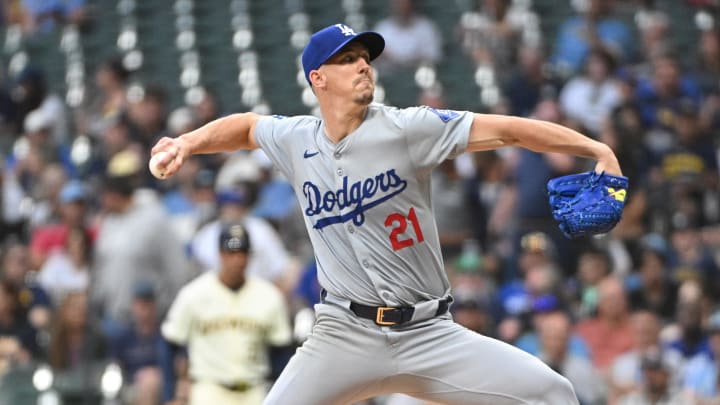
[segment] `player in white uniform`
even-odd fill
[[[265,404],[300,405],[346,404],[395,391],[446,404],[534,404],[559,405],[578,404],[570,383],[533,356],[504,343],[470,331],[453,322],[447,310],[452,300],[443,264],[431,205],[430,171],[441,162],[465,151],[480,151],[515,145],[541,152],[565,153],[596,159],[596,170],[621,175],[618,161],[609,147],[567,128],[550,123],[522,118],[426,108],[398,109],[372,103],[374,83],[370,61],[381,53],[385,42],[377,32],[356,33],[346,25],[336,24],[314,34],[301,57],[306,76],[318,99],[322,118],[269,116],[247,113],[228,116],[175,139],[162,138],[152,152],[168,152],[161,163],[171,176],[189,155],[261,147],[294,187],[305,216],[305,222],[315,251],[319,281],[325,292],[322,303],[316,306],[317,320],[311,335],[290,361],[266,398]]]
[[[273,284],[260,278],[244,274],[249,256],[250,240],[244,227],[238,222],[224,225],[220,235],[220,252],[221,268],[219,272],[208,272],[200,276],[181,289],[171,307],[162,327],[162,333],[165,339],[174,344],[187,346],[189,361],[189,376],[192,382],[190,397],[190,405],[252,405],[261,404],[267,391],[265,380],[270,369],[267,353],[268,346],[284,346],[291,342],[291,331],[288,312],[283,295]]]

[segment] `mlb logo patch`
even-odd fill
[[[445,123],[460,116],[460,115],[457,111],[445,109],[440,109],[440,110],[428,107],[428,109],[434,113]]]

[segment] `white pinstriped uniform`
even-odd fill
[[[217,272],[208,272],[201,275],[181,289],[172,305],[162,326],[163,336],[168,340],[188,347],[189,373],[194,382],[192,387],[190,401],[191,405],[260,404],[266,392],[265,378],[270,369],[266,350],[268,345],[281,346],[289,344],[291,340],[291,333],[287,307],[283,295],[273,284],[258,277],[248,276],[243,286],[237,291],[231,290],[220,281]],[[250,388],[242,393],[224,389],[221,385],[233,385],[240,383],[247,384]]]

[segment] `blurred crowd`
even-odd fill
[[[582,404],[720,404],[720,166],[720,9],[716,1],[676,1],[699,12],[695,21],[676,21],[652,0],[572,0],[574,14],[561,24],[555,38],[545,38],[531,1],[480,0],[459,19],[452,38],[443,38],[431,17],[423,13],[423,1],[389,0],[388,15],[373,28],[384,35],[388,47],[375,66],[381,79],[424,65],[443,65],[443,43],[462,51],[478,71],[491,73],[499,91],[495,101],[478,106],[447,105],[440,84],[422,89],[413,104],[524,116],[564,124],[612,146],[630,183],[623,219],[609,235],[572,241],[563,237],[550,213],[544,184],[552,177],[592,169],[592,161],[511,148],[464,156],[444,163],[433,172],[433,202],[447,269],[453,286],[455,320],[473,330],[505,341],[538,356],[573,383]],[[14,371],[46,364],[66,386],[66,403],[92,403],[89,378],[111,363],[120,366],[126,387],[126,403],[161,404],[160,324],[179,289],[196,276],[219,269],[218,236],[223,221],[243,221],[254,247],[246,273],[272,281],[285,295],[299,345],[308,332],[307,310],[320,299],[313,254],[293,191],[260,150],[191,157],[174,178],[158,182],[146,170],[150,147],[162,136],[178,136],[227,113],[209,89],[193,104],[171,109],[166,90],[151,82],[129,89],[134,73],[119,58],[107,60],[96,69],[89,100],[72,109],[52,89],[42,66],[29,64],[16,75],[1,78],[0,93],[0,382],[0,404]],[[15,1],[4,1],[3,21],[21,23],[29,35],[40,35],[63,24],[81,24],[92,15],[82,1]],[[693,24],[697,47],[675,49],[674,32],[679,24]],[[416,403],[398,396],[375,401],[390,404]],[[634,18],[619,18],[618,9]]]

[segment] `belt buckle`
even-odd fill
[[[397,310],[397,308],[389,307],[378,307],[377,310],[376,321],[375,319],[376,324],[383,326],[389,326],[397,324],[397,322],[388,321],[384,321],[384,315],[385,311],[396,310]]]

